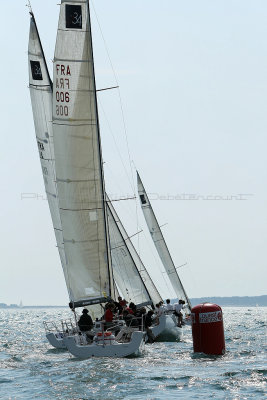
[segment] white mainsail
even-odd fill
[[[52,116],[52,84],[47,67],[35,20],[31,12],[31,19],[29,41],[29,73],[30,89],[37,141],[39,150],[40,158],[47,196],[51,214],[62,265],[70,297],[71,302],[81,301],[86,302],[85,295],[81,299],[74,296],[73,281],[69,270],[70,266],[66,267],[66,262],[58,200],[55,167],[53,135]],[[137,304],[155,304],[162,300],[162,299],[145,268],[121,222],[111,202],[108,202],[108,219],[110,234],[112,262],[114,277],[122,295],[129,301],[133,301]],[[91,271],[83,270],[83,277],[88,281],[91,277]],[[92,311],[98,316],[103,312],[96,304]],[[114,285],[116,299],[119,293]],[[75,276],[76,281],[80,284],[80,279]],[[59,85],[63,86],[64,82],[60,81]]]
[[[178,299],[181,299],[186,301],[189,310],[191,310],[191,303],[187,295],[180,279],[169,251],[162,233],[160,227],[156,218],[149,199],[139,175],[137,171],[137,176],[138,192],[143,212],[147,225],[156,248],[163,265]]]
[[[69,2],[62,0],[61,3],[54,62],[53,95],[53,122],[56,180],[58,189],[59,207],[62,226],[70,297],[74,307],[104,302],[110,297],[114,298],[114,290],[110,254],[110,249],[104,193],[104,185],[96,93],[90,20],[88,1],[78,1],[74,0]]]
[[[159,303],[162,299],[134,247],[117,214],[111,202],[107,197],[108,203],[108,216],[111,250],[113,271],[115,282],[117,283],[122,295],[128,302],[131,301],[140,306],[141,305],[155,304]]]
[[[66,264],[63,240],[61,222],[59,212],[57,194],[57,189],[55,180],[54,161],[53,135],[52,124],[52,85],[37,28],[33,12],[31,15],[28,51],[29,73],[29,84],[36,137],[39,153],[46,194],[49,206],[57,244],[61,262],[66,282],[68,278],[66,271]]]

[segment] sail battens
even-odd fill
[[[31,88],[35,88],[36,90],[49,91],[50,91],[50,85],[43,85],[29,84],[30,89]]]
[[[47,161],[48,163],[53,160],[50,158],[46,158],[42,156],[42,160],[45,161]]]
[[[95,243],[98,241],[96,240],[73,240],[75,239],[65,240],[65,238],[63,243],[65,244],[69,243],[73,244],[88,243]]]
[[[55,57],[53,61],[56,62],[64,62],[79,63],[87,63],[92,62],[91,60],[87,59],[86,60],[80,59],[82,60],[76,59],[57,59]],[[84,31],[80,32],[83,33],[84,33]]]
[[[61,0],[61,4],[68,3],[68,4],[75,3],[83,4],[87,4],[87,1],[75,0]]]
[[[74,122],[81,121],[81,122],[86,120],[78,120],[78,119],[70,121],[71,120],[58,119],[57,117],[57,119],[53,121],[54,126],[55,125],[68,126],[75,126],[79,127],[94,126],[94,127],[96,126],[96,122],[76,124],[72,123]],[[59,123],[56,121],[65,121],[65,123]],[[85,140],[85,137],[80,137],[80,138],[84,138]],[[79,138],[77,135],[76,137]],[[63,131],[62,133],[64,134]]]
[[[118,248],[123,248],[124,244],[122,242],[122,244],[115,246],[111,247],[111,251],[114,250],[116,250]]]
[[[54,193],[51,193],[47,191],[46,190],[46,194],[55,198],[58,196]]]
[[[86,211],[91,211],[102,210],[102,208],[98,207],[100,208],[90,208],[76,209],[72,209],[60,208],[60,210],[75,212]]]
[[[69,183],[67,184],[74,183],[90,183],[88,182],[94,183],[98,181],[94,179],[80,180],[68,179],[64,179],[56,178],[57,182],[64,183]]]
[[[37,142],[40,141],[45,143],[49,143],[48,142],[47,138],[43,138],[36,135]],[[47,131],[46,133],[48,134]]]

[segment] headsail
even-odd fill
[[[127,301],[131,301],[138,305],[158,304],[162,299],[143,264],[121,222],[113,206],[111,201],[108,201],[108,215],[111,249],[113,271],[115,280],[123,296]]]
[[[114,290],[110,256],[110,248],[108,234],[102,161],[97,106],[89,7],[88,1],[70,1],[62,0],[61,4],[54,61],[53,96],[53,122],[56,176],[58,191],[60,214],[62,224],[70,297],[75,307],[104,302],[110,297],[114,297]]]
[[[55,181],[54,160],[53,134],[52,127],[52,85],[37,28],[33,12],[31,15],[28,50],[29,72],[29,84],[35,128],[36,137],[45,187],[47,197],[53,224],[58,249],[66,281],[68,281],[68,277],[66,271],[66,264],[63,240],[61,223],[58,206],[57,189]]]
[[[191,310],[191,303],[186,293],[178,274],[162,233],[147,195],[139,175],[137,172],[138,192],[144,216],[152,238],[163,265],[170,280],[174,290],[178,299],[182,299],[186,301],[189,309]]]

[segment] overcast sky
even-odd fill
[[[116,199],[133,195],[131,166],[135,165],[138,169],[160,223],[173,258],[177,266],[187,263],[179,272],[190,297],[261,295],[266,294],[267,234],[267,115],[266,111],[267,97],[267,2],[258,0],[201,0],[182,1],[178,0],[95,0],[94,5],[105,41],[104,42],[92,7],[95,61],[98,88],[114,86],[116,82],[106,49],[106,45],[119,83],[129,149],[128,154],[118,90],[98,93],[107,191]],[[28,85],[27,49],[28,44],[29,18],[26,1],[12,0],[12,10],[9,2],[1,3],[1,127],[0,167],[1,186],[0,229],[1,254],[0,302],[32,304],[67,304],[68,300],[45,194],[35,136]],[[160,271],[162,268],[155,252],[139,208],[137,221],[135,200],[115,203],[130,235],[144,229],[136,238],[137,248],[165,298],[173,294]],[[56,0],[31,0],[46,56],[51,72],[59,8]]]

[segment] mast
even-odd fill
[[[108,228],[107,209],[106,193],[105,188],[104,174],[102,152],[101,139],[100,130],[97,95],[96,86],[95,71],[94,62],[93,45],[92,38],[91,19],[91,15],[90,11],[89,0],[87,0],[88,11],[89,27],[89,35],[91,54],[92,65],[94,85],[94,92],[96,112],[96,119],[98,140],[99,150],[99,165],[101,173],[102,193],[102,198],[105,226],[105,233],[107,252],[107,257],[109,276],[109,284],[111,288],[113,287],[111,291],[112,298],[115,298],[116,291],[114,287],[112,267],[111,256],[110,241]]]
[[[187,295],[180,279],[173,261],[164,238],[162,232],[155,215],[148,197],[142,182],[137,171],[138,192],[142,210],[153,241],[161,260],[167,274],[170,280],[174,290],[178,299],[182,299],[186,301],[188,305],[190,312],[192,307],[190,300]]]
[[[77,307],[105,302],[114,297],[114,290],[106,207],[103,168],[96,91],[89,7],[89,1],[72,0],[69,4],[66,0],[62,0],[61,4],[54,61],[53,98],[53,123],[55,156],[56,178],[58,189],[59,205],[66,256],[72,307]]]

